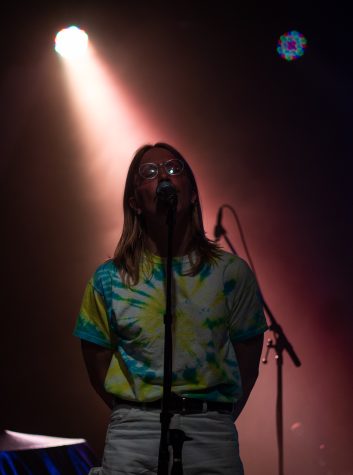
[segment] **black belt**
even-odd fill
[[[233,409],[233,403],[210,401],[192,398],[186,398],[172,393],[170,397],[169,404],[170,411],[176,413],[200,413],[210,411],[216,411],[222,413],[231,413]],[[116,404],[121,404],[138,407],[142,409],[154,408],[158,409],[162,409],[162,400],[148,402],[130,401],[115,397]]]

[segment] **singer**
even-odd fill
[[[256,280],[248,264],[241,258],[225,251],[215,242],[207,238],[205,234],[197,184],[191,168],[179,151],[165,142],[141,146],[134,155],[127,174],[123,201],[124,221],[122,233],[113,257],[98,267],[87,284],[73,334],[80,338],[83,356],[92,386],[112,411],[106,437],[102,466],[91,470],[90,475],[157,474],[161,428],[160,417],[163,392],[163,370],[165,291],[165,267],[168,234],[166,216],[171,205],[175,207],[175,219],[173,244],[172,329],[173,343],[171,413],[170,427],[181,430],[185,437],[182,452],[183,475],[243,475],[235,422],[247,401],[257,378],[266,322]]]

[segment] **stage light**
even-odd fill
[[[292,30],[281,35],[278,41],[277,46],[277,51],[280,56],[284,59],[288,61],[292,61],[302,57],[307,46],[307,41],[303,34],[295,30]]]
[[[55,38],[55,51],[62,56],[67,59],[77,59],[83,56],[87,50],[88,44],[88,37],[87,33],[83,30],[75,26],[71,26],[58,32]]]
[[[84,185],[76,191],[89,200],[90,206],[97,205],[97,215],[96,220],[105,230],[103,248],[110,249],[115,247],[118,234],[117,226],[122,227],[122,217],[111,213],[112,202],[119,210],[119,201],[122,207],[122,193],[126,174],[132,155],[141,144],[158,141],[162,135],[161,131],[151,125],[151,120],[145,117],[144,112],[129,85],[120,80],[119,75],[120,63],[108,63],[104,61],[103,49],[97,49],[94,40],[90,40],[86,53],[83,57],[77,58],[73,53],[72,45],[79,36],[79,28],[71,27],[68,31],[68,38],[64,29],[57,43],[64,44],[65,61],[58,54],[58,60],[63,71],[68,90],[68,95],[74,128],[74,139],[79,144],[80,152],[78,157]],[[67,53],[76,59],[67,60]],[[66,39],[61,43],[61,37]]]

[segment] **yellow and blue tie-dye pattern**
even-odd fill
[[[184,275],[190,265],[187,256],[173,259],[173,293],[172,304],[173,326],[173,367],[172,392],[190,397],[229,402],[237,401],[241,394],[241,386],[239,370],[232,343],[250,338],[264,332],[267,327],[255,278],[247,263],[237,256],[224,251],[215,265],[205,265],[196,276]],[[153,271],[150,276],[141,278],[139,284],[131,288],[126,287],[122,282],[114,263],[110,260],[100,266],[86,287],[80,312],[74,332],[75,336],[115,351],[105,381],[106,391],[127,400],[150,401],[161,398],[163,389],[164,319],[165,308],[164,263],[161,258],[153,255]]]

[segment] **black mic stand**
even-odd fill
[[[278,475],[284,475],[283,434],[283,377],[282,373],[283,369],[283,350],[286,350],[293,362],[295,366],[300,367],[301,363],[292,346],[285,335],[281,327],[277,322],[274,317],[262,295],[260,288],[259,290],[264,309],[270,320],[269,330],[273,332],[274,336],[274,343],[271,338],[268,341],[266,354],[262,361],[266,365],[268,354],[271,349],[275,349],[275,357],[277,364],[277,391],[276,414],[277,439],[278,449]],[[233,253],[236,254],[235,250],[227,236],[226,231],[219,221],[215,229],[215,236],[217,241],[223,236]]]
[[[234,248],[227,235],[226,231],[220,222],[216,225],[215,229],[215,233],[216,241],[218,241],[222,235],[224,238],[231,250],[233,254],[237,255],[237,253]]]
[[[285,335],[280,325],[276,321],[268,306],[261,295],[265,310],[270,320],[269,330],[273,332],[274,336],[274,343],[271,338],[268,341],[266,354],[262,361],[266,365],[268,354],[271,349],[275,349],[275,357],[277,364],[277,397],[276,408],[278,455],[278,471],[279,475],[284,475],[283,436],[283,380],[282,376],[283,364],[283,350],[286,350],[293,362],[295,366],[300,367],[301,363],[292,346]]]
[[[172,311],[171,307],[172,285],[172,260],[173,238],[177,201],[177,197],[173,195],[167,203],[168,205],[167,221],[168,229],[167,252],[166,275],[166,312],[164,317],[165,333],[164,356],[164,369],[163,388],[162,407],[160,416],[161,426],[161,430],[158,465],[158,475],[168,475],[169,459],[169,453],[168,446],[172,444],[173,450],[173,463],[171,475],[183,475],[182,462],[182,444],[186,440],[184,432],[176,429],[172,430],[169,429],[170,421],[173,416],[170,410],[170,403],[172,376]]]

